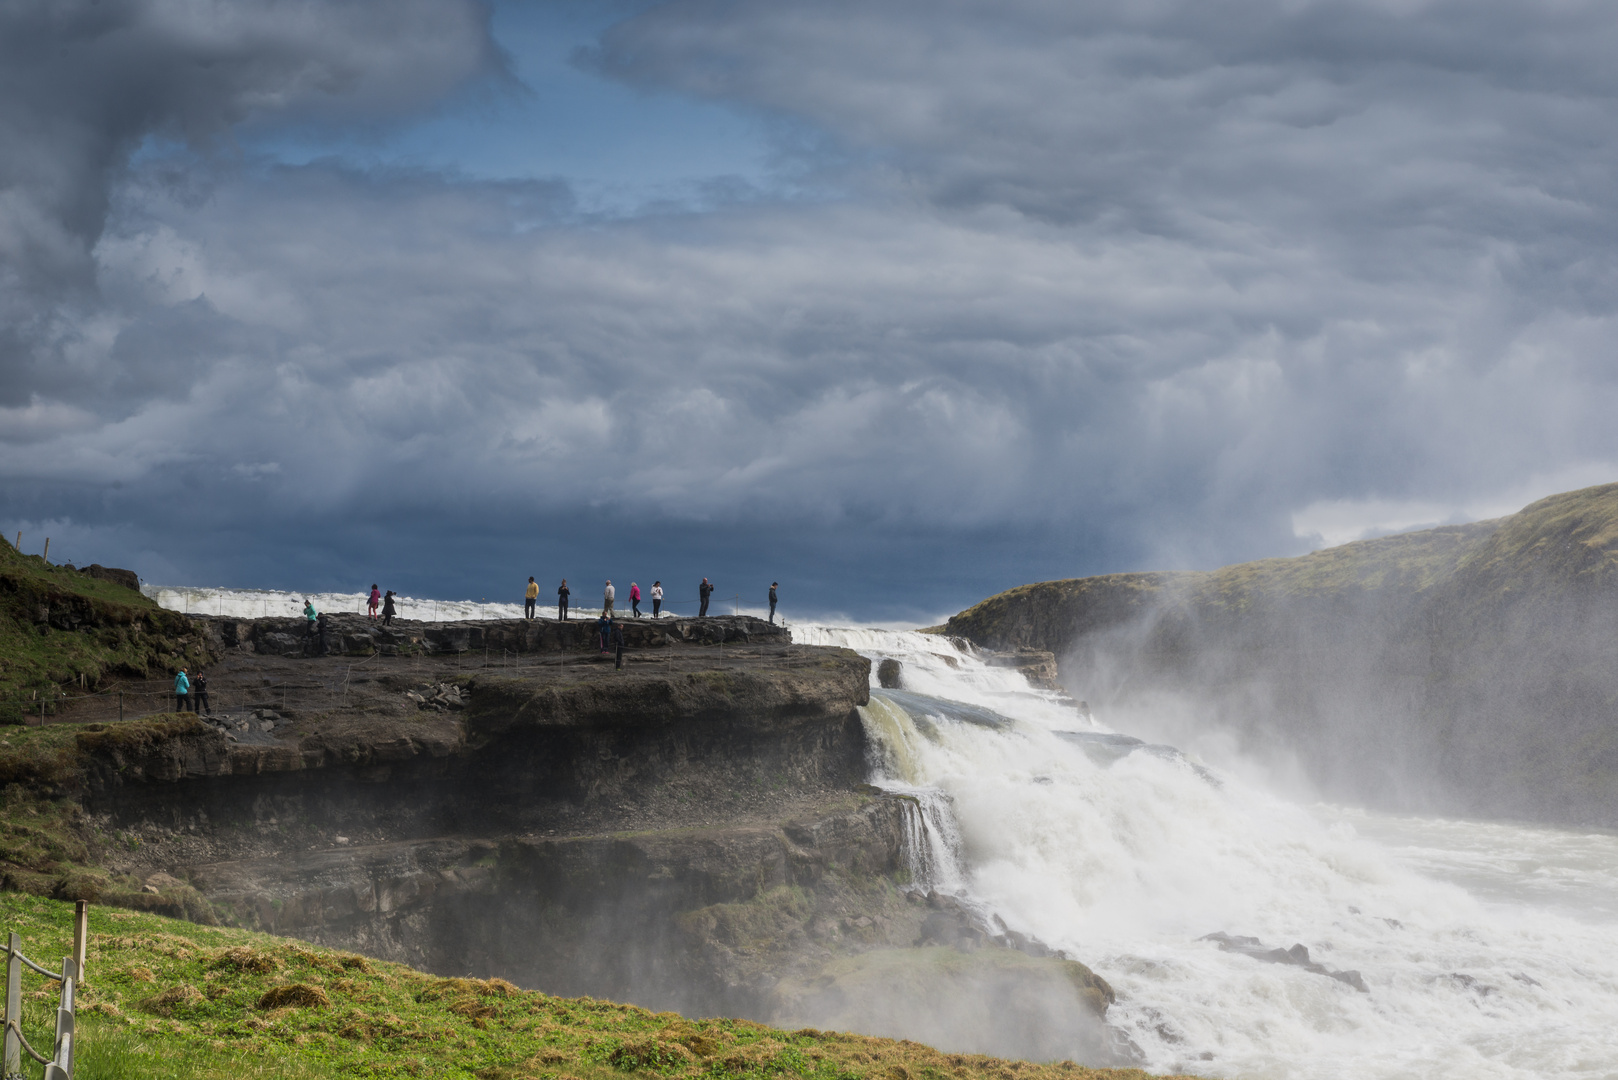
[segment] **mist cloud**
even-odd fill
[[[569,521],[639,523],[611,543],[654,545],[656,532],[785,556],[787,535],[838,554],[801,574],[853,573],[870,611],[958,604],[1026,578],[1170,564],[1203,565],[1295,549],[1294,516],[1310,505],[1391,502],[1462,508],[1543,477],[1614,461],[1614,109],[1610,57],[1618,20],[1600,6],[1282,4],[663,4],[616,25],[578,59],[606,79],[724,102],[780,123],[779,160],[796,193],[597,219],[579,209],[564,178],[488,181],[327,161],[291,168],[209,151],[267,115],[338,126],[419,112],[465,81],[502,71],[481,10],[461,5],[259,7],[200,37],[157,7],[85,6],[75,22],[18,6],[7,17],[81,50],[70,69],[124,49],[101,82],[69,95],[68,75],[6,76],[0,123],[38,149],[35,164],[5,174],[0,259],[12,279],[0,476],[15,520],[130,521],[154,551],[166,544],[162,504],[200,499],[216,528],[264,535],[294,520],[324,531],[336,561],[361,559],[348,517],[362,505],[433,537],[482,527],[565,547]],[[905,551],[917,533],[940,538],[943,564],[920,567]],[[191,148],[130,156],[154,136]],[[114,30],[82,29],[106,7]]]

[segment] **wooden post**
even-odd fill
[[[18,1076],[21,1071],[21,1049],[17,1030],[11,1025],[20,1023],[20,936],[15,932],[10,932],[6,974],[5,1023],[3,1062],[4,1076]]]
[[[45,541],[42,558],[48,563],[48,556],[50,540],[48,536]]]
[[[87,900],[76,901],[74,928],[73,958],[75,963],[75,978],[81,986],[86,982],[87,933]]]

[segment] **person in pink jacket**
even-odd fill
[[[378,609],[382,601],[382,595],[377,584],[373,583],[368,600],[368,612],[369,618],[374,619],[378,618]]]
[[[637,584],[632,581],[630,592],[630,597],[632,608],[633,617],[638,619],[640,615],[638,604],[639,605],[641,594]]]

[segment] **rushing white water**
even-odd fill
[[[798,626],[796,641],[852,647],[872,658],[902,661],[904,692],[874,690],[865,723],[880,752],[874,782],[923,796],[919,805],[953,817],[955,835],[939,828],[913,870],[999,916],[1008,925],[1087,961],[1120,992],[1110,1016],[1147,1054],[1147,1067],[1231,1078],[1618,1078],[1618,837],[1606,833],[1390,816],[1332,806],[1298,804],[1202,766],[1167,748],[1134,743],[1007,670],[985,666],[969,649],[927,634]],[[1216,930],[1259,938],[1268,948],[1305,944],[1316,962],[1362,973],[1369,994],[1302,968],[1266,963],[1198,939]]]
[[[301,615],[305,598],[312,600],[318,611],[366,613],[369,590],[350,593],[298,593],[286,591],[182,586],[145,585],[140,590],[162,607],[181,612],[248,618]],[[398,616],[405,619],[436,622],[521,618],[524,613],[524,604],[481,600],[444,600],[395,596]],[[603,598],[591,589],[577,588],[571,594],[571,612],[599,611]],[[765,616],[768,611],[716,597],[714,614]],[[550,617],[556,613],[554,585],[540,592],[539,613]],[[630,611],[628,587],[619,588],[615,610],[627,617]],[[694,600],[665,608],[664,615],[693,615]],[[650,615],[650,595],[641,601],[643,615]],[[521,596],[521,582],[515,590]]]
[[[287,591],[147,585],[140,590],[160,606],[176,611],[246,618],[301,615],[305,599],[311,600],[318,611],[363,613],[367,611],[368,591],[349,593],[295,593]],[[426,621],[450,621],[521,618],[523,614],[523,604],[467,600],[455,601],[394,597],[398,615],[403,618]]]

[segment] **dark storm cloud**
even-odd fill
[[[87,531],[132,521],[144,550],[180,552],[168,508],[204,504],[211,527],[244,538],[236,564],[192,547],[172,567],[209,567],[282,565],[359,567],[408,533],[412,551],[472,550],[465,537],[499,534],[502,550],[630,552],[706,550],[773,578],[771,558],[793,559],[821,609],[936,613],[1022,579],[1171,563],[1202,565],[1288,550],[1298,511],[1335,500],[1392,502],[1369,526],[1414,513],[1448,514],[1618,456],[1608,419],[1618,405],[1612,49],[1618,18],[1597,6],[1246,3],[1192,4],[665,4],[614,27],[583,62],[642,88],[711,97],[788,120],[781,156],[815,195],[597,220],[580,213],[562,182],[491,182],[341,167],[185,166],[209,180],[203,198],[171,180],[188,158],[156,155],[119,178],[61,161],[112,206],[104,235],[37,201],[25,220],[55,227],[93,267],[98,301],[26,309],[49,321],[50,364],[0,408],[11,519]],[[422,6],[423,39],[436,11],[458,28],[425,81],[407,77],[417,36],[330,94],[289,58],[196,130],[220,134],[255,108],[403,111],[492,62],[475,10]],[[138,130],[192,134],[178,106]],[[475,574],[444,568],[438,579],[476,595]],[[312,31],[309,63],[346,52]]]
[[[83,329],[74,322],[96,307],[94,246],[106,223],[112,191],[132,153],[148,138],[183,141],[198,149],[216,149],[235,124],[272,114],[285,119],[381,118],[422,106],[469,77],[499,65],[486,33],[486,12],[472,0],[325,3],[299,0],[254,5],[192,0],[4,0],[0,10],[0,211],[0,401],[16,406],[34,393],[99,376],[74,365],[73,345]]]

